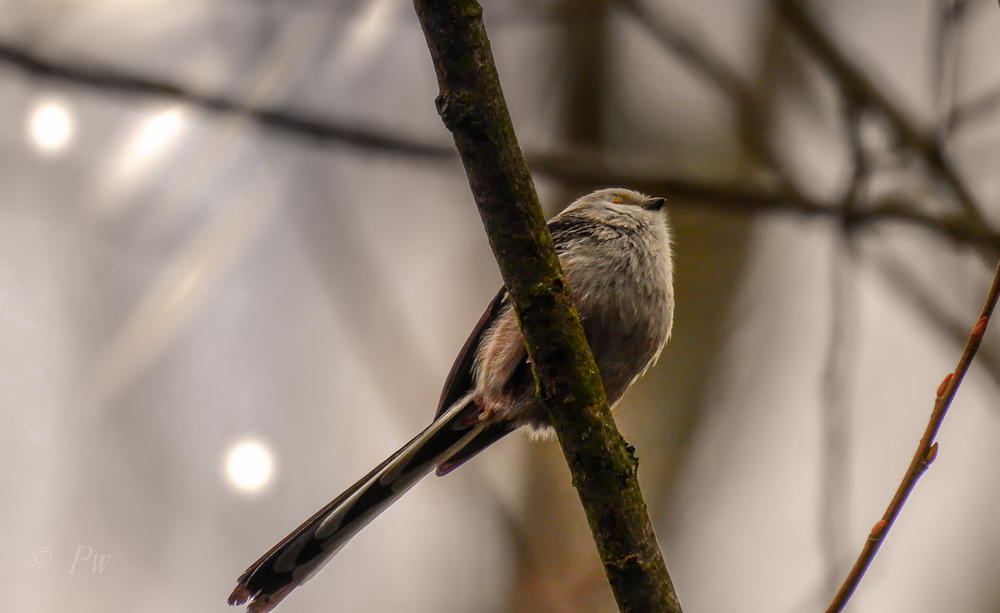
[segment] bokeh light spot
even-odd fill
[[[37,151],[45,155],[51,155],[63,152],[72,141],[74,130],[74,120],[68,107],[63,103],[52,101],[44,101],[36,104],[31,110],[28,120],[28,132],[30,141]]]
[[[267,447],[257,440],[243,440],[233,445],[229,450],[226,456],[225,470],[231,486],[242,492],[250,493],[262,490],[269,484],[273,475],[274,463],[271,451]]]

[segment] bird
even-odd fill
[[[249,613],[268,613],[297,587],[311,578],[359,531],[432,470],[442,477],[512,431],[524,428],[541,437],[552,433],[546,409],[536,395],[534,375],[509,294],[505,287],[498,292],[470,334],[445,381],[433,422],[422,432],[294,530],[246,570],[228,600],[230,605],[246,605]],[[671,334],[674,306],[672,239],[663,197],[650,197],[626,188],[602,189],[579,198],[548,222],[554,245],[596,363],[598,367],[609,406],[614,407],[629,387],[656,362]]]

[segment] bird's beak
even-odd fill
[[[661,210],[664,205],[666,201],[664,197],[656,197],[648,200],[643,204],[643,208],[653,211],[657,211]]]

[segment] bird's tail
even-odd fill
[[[250,600],[247,610],[251,613],[265,613],[271,610],[296,587],[309,579],[353,536],[429,472],[437,467],[483,430],[484,425],[476,420],[478,408],[468,395],[458,402],[416,437],[335,499],[286,537],[243,573],[228,601],[230,605],[241,605]]]

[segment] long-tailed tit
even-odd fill
[[[542,431],[550,429],[546,410],[536,397],[534,380],[517,320],[505,289],[501,289],[477,324],[455,362],[445,384],[435,418],[430,426],[276,545],[242,575],[228,602],[237,606],[249,601],[248,612],[259,613],[270,611],[296,587],[310,578],[352,537],[431,470],[443,476],[507,434],[523,426]],[[615,405],[632,383],[656,361],[670,334],[673,312],[672,261],[669,232],[663,198],[651,198],[626,189],[604,189],[580,198],[548,223],[566,279],[572,292],[611,407]]]

